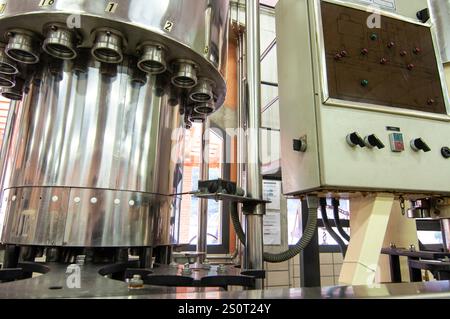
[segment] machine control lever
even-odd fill
[[[365,145],[369,148],[371,148],[371,149],[376,147],[376,148],[380,149],[380,150],[385,148],[385,144],[374,134],[367,136],[364,141],[365,141]]]
[[[431,150],[431,149],[425,142],[422,138],[418,138],[411,141],[411,147],[414,151],[418,152],[422,150],[422,151],[426,152],[430,152]]]
[[[444,147],[441,149],[441,153],[442,155],[445,159],[449,159],[450,157],[450,148],[448,147]]]
[[[349,134],[346,139],[348,144],[352,147],[360,146],[362,148],[366,147],[366,144],[363,138],[356,132]]]
[[[298,152],[302,152],[302,153],[306,152],[308,147],[306,135],[305,137],[301,137],[303,138],[293,140],[293,147],[294,151]]]

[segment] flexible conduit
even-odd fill
[[[339,235],[335,233],[329,221],[327,214],[327,204],[326,199],[320,199],[320,206],[322,215],[322,219],[325,227],[327,231],[333,239],[337,242],[344,257],[345,257],[347,250],[347,246]]]
[[[317,212],[318,208],[317,205],[308,205],[308,218],[306,227],[303,233],[302,238],[298,241],[296,245],[286,251],[277,254],[269,253],[264,253],[264,261],[272,263],[281,263],[289,260],[296,256],[306,248],[309,244],[314,236],[317,229]],[[241,225],[237,208],[237,204],[233,204],[231,211],[231,218],[234,228],[239,239],[244,246],[245,244],[245,234]]]
[[[338,199],[333,199],[332,201],[334,218],[337,229],[341,236],[348,242],[350,241],[350,237],[345,231],[342,226],[339,214],[339,207],[340,203]]]

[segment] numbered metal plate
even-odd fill
[[[115,2],[109,2],[106,7],[105,10],[105,12],[111,13],[115,13],[119,5],[119,3]]]

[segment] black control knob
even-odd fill
[[[306,139],[297,139],[293,140],[293,147],[294,151],[299,152],[303,152],[303,153],[307,151],[307,143]]]
[[[430,18],[430,12],[428,8],[425,8],[424,10],[418,11],[416,15],[419,20],[423,23],[426,23]]]
[[[425,142],[422,138],[418,138],[411,141],[411,147],[414,151],[418,152],[419,151],[430,152],[431,150],[431,149]]]
[[[366,137],[364,141],[365,141],[366,146],[369,148],[373,148],[384,149],[385,147],[384,143],[374,134],[371,135]]]
[[[450,157],[450,148],[448,147],[444,147],[441,149],[441,153],[442,155],[445,159],[449,159]]]
[[[356,132],[349,134],[346,139],[348,144],[352,147],[361,146],[359,147],[364,148],[366,145],[364,139]]]

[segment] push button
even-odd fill
[[[390,140],[391,148],[392,152],[402,152],[405,150],[405,146],[404,142],[403,135],[402,133],[393,133],[391,134],[390,135]]]

